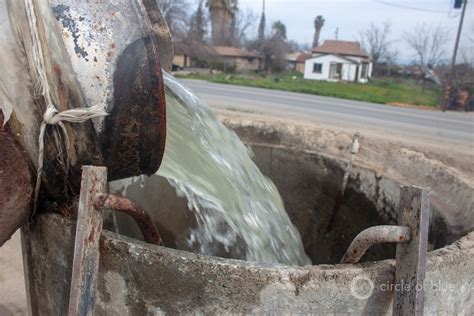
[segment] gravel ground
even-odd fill
[[[23,272],[23,265],[21,251],[21,240],[19,230],[13,237],[0,248],[0,316],[21,315],[27,315],[27,302]]]

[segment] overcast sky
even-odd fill
[[[402,61],[410,60],[412,56],[403,40],[403,34],[413,29],[418,23],[441,24],[450,32],[450,41],[445,44],[446,51],[451,53],[453,47],[461,10],[453,8],[454,0],[266,0],[266,15],[268,24],[279,19],[287,26],[288,38],[301,43],[312,43],[314,31],[313,22],[316,15],[323,15],[326,21],[321,34],[321,39],[334,39],[335,31],[339,27],[339,40],[358,40],[359,32],[368,26],[371,21],[379,25],[388,20],[392,23],[392,37],[400,51]],[[462,45],[468,45],[467,36],[474,37],[474,0],[470,0],[466,13]],[[260,15],[262,6],[262,0],[239,0],[240,9],[250,8]]]

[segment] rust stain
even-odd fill
[[[108,117],[105,118],[104,125],[105,132],[101,135],[105,164],[109,170],[109,179],[113,180],[143,174],[154,174],[161,163],[164,150],[166,135],[166,127],[165,98],[163,80],[159,58],[156,53],[156,44],[153,36],[148,36],[132,43],[119,55],[115,72],[113,77],[114,95],[114,102]]]
[[[62,76],[62,73],[61,68],[59,64],[54,64],[54,67],[53,67],[56,75],[60,80]]]
[[[20,144],[14,137],[9,129],[8,124],[4,126],[0,123],[0,247],[30,216],[33,189],[32,176],[26,156]],[[2,111],[0,111],[0,122],[3,122],[4,117]]]
[[[54,64],[53,68],[57,79],[57,83],[59,100],[59,106],[61,111],[64,111],[68,109],[69,94],[69,90],[67,86],[63,83],[62,78],[62,72],[61,68],[59,64]]]

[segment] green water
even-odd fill
[[[245,259],[249,261],[295,265],[312,264],[304,252],[300,234],[291,222],[284,208],[282,200],[274,184],[263,175],[251,159],[252,152],[241,142],[236,134],[220,123],[214,112],[195,95],[170,76],[165,74],[167,110],[167,136],[165,152],[158,174],[166,178],[179,195],[187,198],[189,208],[196,218],[197,227],[188,229],[186,240],[190,249],[201,254],[218,255],[224,251],[228,257]],[[137,196],[139,179],[129,182],[128,194]],[[153,179],[144,179],[143,184],[151,183]],[[143,188],[142,192],[150,192],[150,188]]]

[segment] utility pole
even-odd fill
[[[339,29],[340,28],[336,27],[335,34],[335,39],[338,40]]]
[[[444,112],[447,109],[452,89],[453,80],[454,76],[456,59],[459,43],[461,35],[462,28],[465,14],[468,0],[463,0],[463,6],[459,25],[453,53],[452,59],[448,76],[448,79],[445,91],[444,98],[444,102],[442,108]],[[461,1],[457,1],[455,2],[459,2]]]

